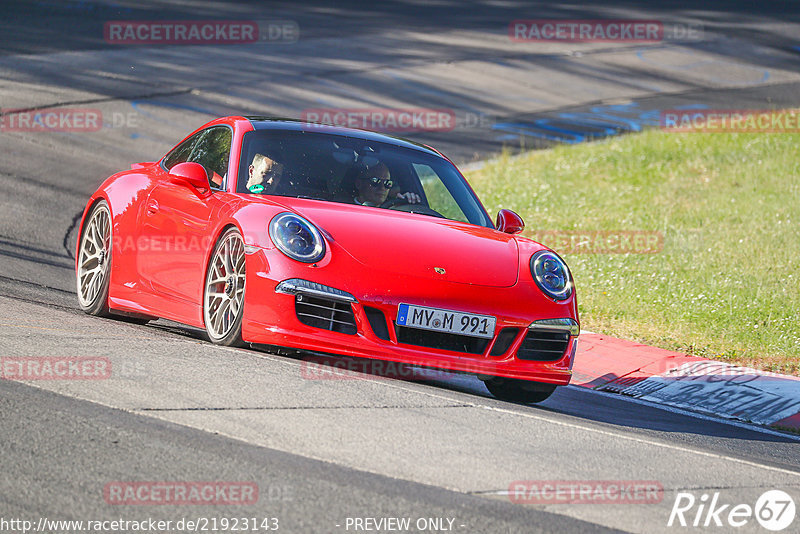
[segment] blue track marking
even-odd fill
[[[641,131],[644,126],[659,126],[662,109],[641,110],[638,103],[593,106],[588,112],[565,112],[556,114],[552,117],[535,119],[530,121],[500,122],[493,125],[493,129],[505,133],[495,138],[499,141],[506,141],[521,137],[532,137],[567,144],[575,144],[593,139],[616,135],[621,133]],[[707,109],[706,104],[687,104],[673,107],[678,110]]]

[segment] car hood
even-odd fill
[[[283,203],[316,225],[369,272],[377,270],[391,273],[399,278],[422,277],[461,283],[497,287],[511,287],[517,282],[519,267],[519,250],[514,237],[489,228],[428,216],[383,209],[328,202],[309,201],[304,199],[294,199]]]

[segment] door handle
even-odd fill
[[[159,206],[158,202],[154,200],[150,200],[147,205],[146,211],[148,216],[149,215],[153,215],[158,211],[159,207]]]

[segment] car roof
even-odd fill
[[[276,130],[321,133],[351,137],[370,141],[381,142],[403,147],[422,151],[431,155],[443,157],[441,153],[423,144],[402,138],[360,129],[350,128],[285,118],[262,116],[244,116],[250,122],[255,130]]]

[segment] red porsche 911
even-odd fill
[[[285,120],[240,116],[217,119],[199,128],[157,162],[137,163],[107,179],[88,201],[81,223],[76,256],[77,292],[81,309],[98,316],[122,315],[143,321],[163,318],[205,329],[211,342],[224,345],[263,345],[381,360],[476,374],[496,397],[517,402],[542,402],[560,385],[569,384],[579,329],[574,284],[568,267],[558,255],[537,242],[518,236],[525,225],[517,214],[501,209],[494,225],[478,198],[452,162],[430,147],[371,132]]]

